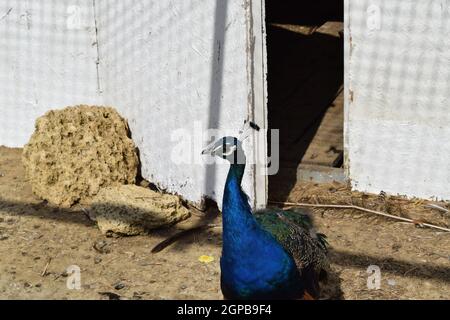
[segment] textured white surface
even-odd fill
[[[1,0],[0,5],[0,145],[21,146],[26,143],[33,129],[35,119],[49,109],[82,103],[91,104],[108,104],[117,108],[129,120],[134,139],[141,150],[143,176],[172,192],[178,193],[193,201],[199,201],[204,193],[216,199],[221,198],[227,165],[208,166],[194,163],[200,149],[190,150],[190,163],[176,164],[170,159],[175,146],[179,146],[180,139],[171,140],[173,130],[183,128],[192,133],[197,122],[200,128],[223,128],[227,134],[234,134],[249,112],[261,122],[265,122],[264,99],[264,79],[263,69],[255,69],[255,58],[264,61],[263,38],[256,37],[256,47],[251,46],[249,0],[186,0],[182,1],[130,0]],[[346,114],[345,137],[347,165],[355,189],[376,193],[381,191],[412,196],[450,199],[450,115],[448,107],[450,103],[450,0],[399,0],[393,1],[371,0],[346,0]],[[103,96],[99,95],[96,65],[97,55],[94,12],[94,3],[99,29],[100,73]],[[254,198],[255,181],[248,169],[244,184]],[[201,146],[207,141],[191,141],[192,145]],[[265,182],[259,178],[258,187]]]
[[[224,128],[223,134],[236,135],[250,109],[249,102],[250,84],[247,65],[248,61],[247,34],[249,21],[246,17],[248,11],[247,0],[183,0],[96,0],[96,14],[99,33],[100,71],[105,103],[116,107],[129,121],[134,140],[140,150],[143,176],[168,191],[183,195],[188,200],[198,202],[206,195],[221,201],[228,165],[219,160],[218,165],[202,165],[201,147],[207,143],[207,137],[195,136],[197,123],[200,133],[207,128]],[[249,166],[243,182],[248,193],[254,199],[252,170]],[[181,140],[185,149],[181,151],[187,163],[175,163],[173,157],[174,149],[180,146]],[[180,137],[173,137],[174,130],[185,129],[185,134]]]
[[[46,0],[3,0],[0,5],[0,145],[16,147],[23,146],[33,131],[35,119],[48,110],[76,104],[104,104],[116,107],[129,122],[133,138],[140,150],[143,176],[170,192],[177,193],[192,201],[199,202],[205,194],[220,201],[228,165],[221,161],[216,165],[204,165],[200,152],[209,137],[194,136],[208,128],[221,128],[222,134],[235,135],[248,115],[254,112],[254,100],[261,101],[260,97],[251,100],[253,73],[251,53],[250,6],[248,0],[188,0],[184,1],[104,0],[74,0],[68,1]],[[243,182],[247,191],[254,200],[254,168],[249,166]],[[182,153],[186,163],[175,163],[173,156],[180,145],[185,149]],[[174,135],[180,128],[185,130],[181,136]],[[257,115],[262,119],[265,115],[263,111]],[[97,74],[97,56],[99,60],[99,73]]]
[[[0,0],[0,144],[12,147],[21,147],[27,142],[34,129],[35,119],[49,110],[75,104],[96,104],[101,100],[97,92],[97,80],[96,63],[97,55],[92,0],[72,0],[68,1],[50,0]]]
[[[450,36],[450,0],[399,0],[393,1],[369,0],[347,1],[346,6],[346,33],[346,85],[347,91],[346,100],[346,144],[349,172],[353,187],[358,190],[377,193],[383,190],[388,193],[427,198],[434,197],[450,200]]]

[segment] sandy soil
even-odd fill
[[[102,235],[96,227],[77,206],[70,210],[52,207],[35,197],[25,179],[20,159],[21,149],[0,148],[0,299],[7,299],[175,299],[222,299],[219,287],[220,228],[209,229],[186,236],[156,254],[149,252],[156,244],[178,231],[209,219],[209,222],[220,223],[220,217],[212,214],[204,217],[197,213],[188,221],[169,230],[156,231],[148,235],[122,238],[109,238]],[[349,210],[313,210],[318,230],[327,234],[331,249],[331,259],[335,281],[331,283],[335,290],[334,298],[351,299],[450,299],[450,234],[392,221]],[[298,185],[291,193],[290,201],[324,202],[334,199],[344,203],[349,196],[351,201],[362,201],[365,206],[371,207],[376,201],[365,195],[352,193],[342,186],[321,186],[311,185]],[[404,215],[411,215],[443,226],[450,224],[450,216],[423,208],[424,202],[418,201],[413,202],[398,198],[389,203],[392,211]],[[81,290],[69,290],[66,284],[68,277],[66,268],[75,264],[81,268]],[[371,265],[378,265],[381,271],[381,289],[369,290],[367,286],[367,268]],[[198,260],[201,255],[213,256],[215,260],[209,263],[203,263]]]

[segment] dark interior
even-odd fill
[[[268,78],[268,116],[270,129],[280,129],[280,169],[278,174],[269,177],[269,200],[285,201],[297,181],[297,171],[301,165],[340,168],[343,164],[343,83],[344,79],[343,34],[343,0],[297,1],[289,0],[285,1],[266,0],[266,7]],[[269,134],[269,151],[271,142]]]

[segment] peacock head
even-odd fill
[[[226,136],[214,141],[206,147],[201,154],[215,156],[228,160],[232,164],[245,164],[246,160],[245,153],[242,146],[243,141],[244,141],[249,137],[252,130],[260,130],[257,125],[250,121],[245,121],[243,128],[239,132],[239,137]]]

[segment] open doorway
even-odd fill
[[[268,121],[270,129],[280,129],[280,169],[278,174],[269,177],[269,200],[285,201],[295,184],[305,178],[305,172],[309,172],[311,177],[332,176],[336,174],[343,177],[343,139],[344,105],[343,93],[344,77],[344,54],[343,23],[344,9],[343,0],[298,1],[294,0],[266,0],[267,54],[268,76]]]

